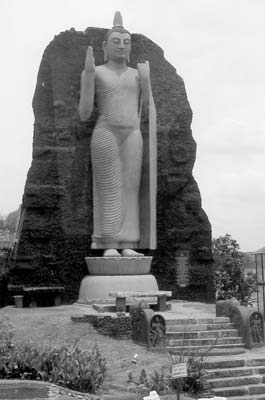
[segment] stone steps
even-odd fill
[[[173,319],[169,317],[166,320],[166,345],[169,352],[173,354],[189,354],[193,353],[219,356],[223,355],[240,354],[245,352],[244,344],[237,330],[228,317],[200,318],[197,319],[191,318],[184,319],[180,318]]]
[[[207,381],[214,395],[229,398],[229,400],[240,400],[238,399],[247,400],[265,400],[265,359],[259,358],[261,359],[246,359],[212,360],[204,362],[204,366],[206,369],[208,378]]]

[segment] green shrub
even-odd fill
[[[142,370],[138,378],[131,373],[129,373],[127,382],[130,390],[139,393],[143,396],[147,395],[150,391],[154,390],[161,395],[165,395],[169,393],[180,391],[192,395],[204,394],[209,395],[209,386],[207,382],[207,373],[204,366],[204,362],[210,354],[214,345],[209,345],[207,350],[202,355],[198,349],[189,349],[185,346],[183,346],[178,355],[169,355],[170,362],[171,364],[186,363],[187,367],[188,376],[186,377],[175,379],[171,379],[171,375],[170,366],[163,366],[160,372],[154,370],[152,374],[148,376],[145,370]]]
[[[170,392],[170,385],[169,370],[167,374],[166,371],[167,367],[163,367],[160,373],[155,370],[154,369],[153,374],[148,377],[145,369],[142,369],[140,374],[138,378],[131,373],[128,374],[127,384],[129,384],[129,389],[134,392],[138,393],[142,396],[147,396],[150,391],[155,391],[159,394],[162,395],[166,394]]]
[[[212,247],[214,260],[215,272],[216,300],[224,300],[233,298],[233,297],[240,301],[241,305],[247,305],[253,303],[253,294],[255,294],[256,288],[256,277],[251,273],[245,274],[243,263],[244,254],[240,250],[239,244],[228,234],[225,235],[213,240]]]
[[[181,349],[179,354],[172,357],[175,364],[176,363],[187,363],[187,368],[188,376],[175,380],[171,380],[171,384],[172,388],[176,390],[180,386],[181,390],[192,395],[196,395],[208,391],[207,376],[206,370],[204,366],[204,362],[210,354],[215,344],[215,343],[208,346],[208,347],[203,354],[198,349],[190,347],[189,349],[185,346]]]
[[[88,393],[95,393],[102,385],[106,377],[107,372],[106,361],[102,356],[96,344],[91,351],[83,350],[76,343],[69,347],[63,346],[59,348],[44,347],[34,347],[29,344],[20,345],[13,349],[8,361],[0,373],[0,378],[11,379],[22,379],[39,380],[48,381],[66,387],[70,389]]]
[[[8,357],[12,348],[12,341],[14,333],[14,329],[8,318],[4,317],[0,321],[0,366],[4,359],[5,361],[7,357]]]

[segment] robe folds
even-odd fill
[[[93,183],[93,219],[94,227],[91,247],[95,249],[152,248],[156,247],[155,217],[156,189],[156,137],[155,108],[150,100],[149,115],[141,125],[141,102],[139,78],[137,70],[129,67],[120,75],[104,66],[96,67],[95,90],[95,98],[99,112],[99,117],[94,128],[91,141],[91,152]]]

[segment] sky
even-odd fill
[[[184,81],[188,97],[193,113],[192,131],[197,144],[197,155],[193,173],[200,190],[203,208],[207,214],[212,225],[213,237],[217,238],[228,233],[237,240],[242,251],[253,251],[265,246],[265,53],[264,49],[265,29],[264,19],[265,11],[265,0],[89,0],[0,0],[0,47],[1,51],[0,74],[1,87],[0,94],[1,121],[0,172],[0,215],[4,216],[17,208],[21,202],[27,175],[32,156],[33,124],[32,100],[35,88],[38,70],[43,52],[55,35],[72,27],[80,31],[93,27],[111,28],[115,10],[120,10],[123,16],[124,25],[131,33],[142,33],[164,49],[165,57],[175,68]]]

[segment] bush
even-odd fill
[[[170,385],[169,370],[167,374],[166,371],[167,367],[163,367],[160,373],[154,370],[153,375],[147,376],[145,369],[142,369],[140,374],[138,378],[131,373],[128,374],[128,381],[127,379],[128,388],[132,391],[138,393],[142,396],[147,396],[150,391],[155,391],[161,395],[169,393],[171,389]]]
[[[187,363],[187,368],[188,376],[183,378],[171,381],[171,385],[176,390],[179,386],[183,389],[181,390],[192,395],[196,395],[200,393],[208,393],[209,389],[207,381],[207,373],[205,368],[204,363],[210,354],[215,344],[216,343],[209,345],[205,352],[201,353],[199,349],[193,348],[191,347],[188,349],[184,346],[178,355],[172,356],[174,363]]]
[[[106,377],[107,372],[106,361],[102,356],[96,344],[91,351],[82,350],[76,343],[68,348],[64,346],[59,348],[53,348],[49,347],[43,348],[34,347],[29,344],[20,345],[13,349],[7,361],[0,371],[0,378],[9,379],[24,379],[48,381],[77,391],[89,393],[95,393],[102,385]]]
[[[227,233],[224,237],[220,237],[217,239],[213,239],[213,255],[215,263],[215,274],[216,296],[216,300],[225,300],[235,298],[243,305],[251,304],[253,294],[256,289],[256,277],[251,273],[245,274],[243,264],[242,262],[244,255],[239,249],[239,244],[229,235]]]
[[[12,341],[14,333],[14,329],[12,325],[8,319],[4,317],[0,322],[0,370],[2,366],[6,361],[10,355],[13,345],[12,346]]]
[[[205,359],[209,356],[213,346],[209,346],[207,351],[203,354],[200,354],[198,350],[191,349],[187,352],[183,345],[183,350],[177,355],[169,358],[176,363],[186,363],[187,365],[188,376],[186,377],[175,379],[171,379],[170,374],[170,368],[163,366],[160,373],[154,370],[152,375],[148,376],[144,368],[137,379],[132,373],[129,373],[128,378],[129,389],[135,392],[139,393],[143,396],[147,395],[150,391],[154,390],[158,393],[162,395],[178,391],[187,393],[193,396],[203,393],[209,395],[209,387],[207,381],[207,373],[204,366]]]

